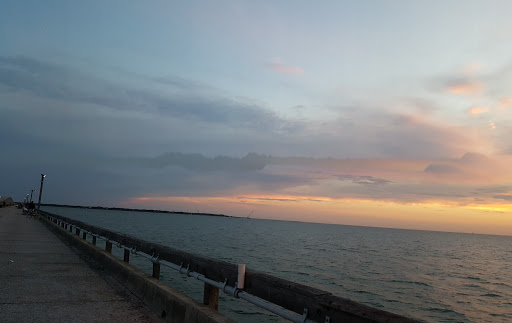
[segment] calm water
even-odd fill
[[[167,214],[44,207],[44,210],[186,251],[211,257],[234,263],[245,263],[247,267],[328,291],[336,295],[399,314],[428,322],[512,322],[512,237],[375,228],[265,220]],[[219,308],[221,312],[241,322],[276,322],[280,319],[243,301],[226,296],[221,296]],[[202,300],[202,283],[171,270],[166,272],[162,266],[162,280],[198,300]],[[133,262],[150,273],[150,262],[140,259]]]

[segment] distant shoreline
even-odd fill
[[[171,211],[162,210],[144,209],[136,209],[116,207],[89,206],[71,205],[57,204],[40,204],[43,206],[61,207],[86,209],[107,210],[130,211],[136,212],[159,213],[177,214],[190,215],[212,216],[219,217],[233,217],[228,215],[222,214],[207,213],[195,212]]]

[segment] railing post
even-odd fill
[[[214,310],[218,311],[219,295],[219,289],[216,287],[206,283],[204,283],[204,287],[203,304],[207,305],[210,308]]]
[[[106,244],[105,249],[108,253],[112,253],[112,243],[108,241],[106,241]]]
[[[160,275],[160,264],[155,262],[153,264],[153,272],[152,276],[157,279],[159,279]]]
[[[124,249],[124,262],[129,263],[130,251],[128,249]]]
[[[80,229],[77,227],[75,231],[75,234],[79,236],[80,236]]]
[[[95,245],[96,245],[96,236],[93,236],[92,239],[92,244]]]
[[[82,236],[82,237],[85,241],[86,237],[86,231],[83,231]]]

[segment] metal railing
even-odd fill
[[[153,277],[159,279],[161,265],[172,269],[201,281],[205,283],[204,303],[217,310],[218,300],[218,289],[236,298],[242,299],[293,322],[415,322],[417,321],[395,314],[374,308],[343,298],[335,296],[328,292],[252,270],[245,270],[245,265],[240,266],[226,262],[192,254],[99,227],[58,215],[42,211],[37,212],[55,224],[71,232],[75,229],[75,234],[85,239],[88,234],[92,237],[92,244],[96,245],[97,239],[105,240],[105,250],[111,254],[113,244],[124,250],[124,261],[129,262],[130,254],[135,254],[150,260],[153,264]]]

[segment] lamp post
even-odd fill
[[[26,194],[25,201],[26,199],[26,203],[29,203],[29,194]]]
[[[44,179],[46,176],[45,174],[41,174],[41,181],[39,197],[38,206],[38,210],[40,209],[42,193],[43,187],[43,183]]]
[[[30,202],[34,201],[33,200],[33,192],[37,190],[33,189],[31,189],[30,198]]]

